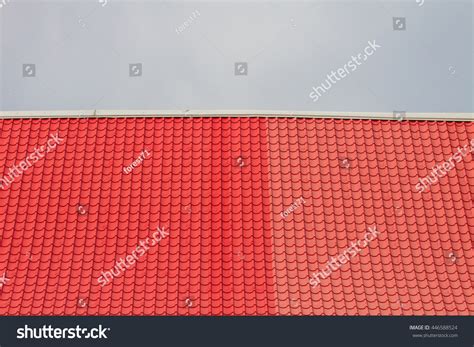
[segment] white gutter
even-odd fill
[[[386,113],[374,112],[330,112],[296,111],[294,112],[273,110],[168,110],[69,110],[65,111],[12,111],[0,112],[0,119],[49,118],[117,118],[144,117],[257,117],[272,118],[276,117],[289,118],[324,118],[347,119],[398,120],[419,120],[442,121],[474,121],[474,113],[413,113],[407,112],[403,118],[397,118],[393,112]]]

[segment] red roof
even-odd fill
[[[473,238],[474,162],[470,152],[447,173],[422,194],[415,189],[419,179],[428,175],[436,164],[442,164],[474,137],[474,122],[439,122],[266,118],[156,118],[0,120],[0,260],[0,315],[412,315],[468,315],[474,313],[474,273]],[[327,268],[331,258],[346,253],[353,241],[362,240],[371,227],[379,234],[362,249],[312,287],[310,276]],[[109,270],[115,270],[115,279],[98,281]]]

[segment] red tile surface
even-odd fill
[[[266,315],[289,314],[330,315],[453,315],[474,313],[473,233],[474,163],[471,153],[427,192],[417,193],[414,186],[435,164],[443,162],[474,137],[474,123],[438,122],[404,122],[304,119],[225,118],[113,118],[105,119],[0,120],[0,174],[4,175],[57,132],[63,141],[0,193],[0,280],[4,273],[8,280],[0,289],[0,315]],[[372,225],[381,233],[363,250],[313,289],[309,284],[310,274],[323,268],[330,258],[342,253],[351,242],[362,238]],[[103,288],[97,281],[103,271],[111,270],[117,261],[133,252],[141,240],[151,236],[158,227],[164,227],[170,235],[148,250],[136,263]],[[146,149],[151,153],[129,175],[122,171]],[[284,218],[279,214],[302,196],[306,202]]]
[[[266,121],[257,119],[151,119],[118,119],[1,121],[0,167],[6,168],[20,161],[33,151],[35,146],[46,143],[49,135],[58,132],[65,141],[5,190],[0,192],[0,275],[5,271],[9,280],[0,293],[0,314],[25,315],[55,314],[62,315],[183,315],[187,314],[216,315],[276,315],[272,243],[268,189],[268,139]],[[158,227],[164,227],[171,234],[140,258],[137,263],[104,288],[96,282],[101,272],[113,268],[117,260],[131,254],[139,242],[150,236]],[[123,167],[134,161],[145,148],[152,154],[130,174],[123,173]],[[88,212],[82,216],[76,209],[82,204]],[[244,159],[244,167],[237,161],[238,156]]]
[[[428,191],[421,194],[414,188],[420,177],[425,177],[435,164],[444,162],[461,146],[468,144],[470,139],[474,139],[474,123],[360,121],[301,119],[270,119],[269,123],[271,184],[278,306],[280,314],[329,315],[445,315],[470,314],[474,313],[474,292],[472,287],[474,271],[473,237],[474,233],[473,199],[474,195],[474,160],[470,154]],[[309,274],[325,269],[330,258],[342,254],[352,241],[361,240],[371,226],[375,226],[380,234],[367,247],[314,288],[308,285]],[[307,202],[284,219],[280,214],[301,196]],[[450,253],[455,253],[456,263],[451,262]]]

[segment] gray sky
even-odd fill
[[[125,1],[113,0],[49,1],[5,0],[5,4],[0,10],[0,110],[139,109],[258,109],[310,111],[354,111],[391,112],[398,109],[413,112],[474,112],[473,25],[473,0],[331,1]],[[330,85],[315,102],[310,96],[312,88],[324,83],[329,73],[345,66],[373,40],[380,47],[354,70]],[[404,17],[405,23],[398,21],[396,31],[393,17]]]

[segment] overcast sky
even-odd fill
[[[362,112],[366,111],[389,112],[400,110],[411,112],[474,112],[473,0],[333,1],[127,1],[112,0],[50,1],[2,0],[6,3],[0,10],[0,110],[144,109],[184,110],[189,109],[238,109]],[[346,72],[320,94],[317,99],[309,96],[313,89],[326,81],[327,75],[345,67]],[[347,64],[368,46],[370,41],[380,47],[352,70]]]

